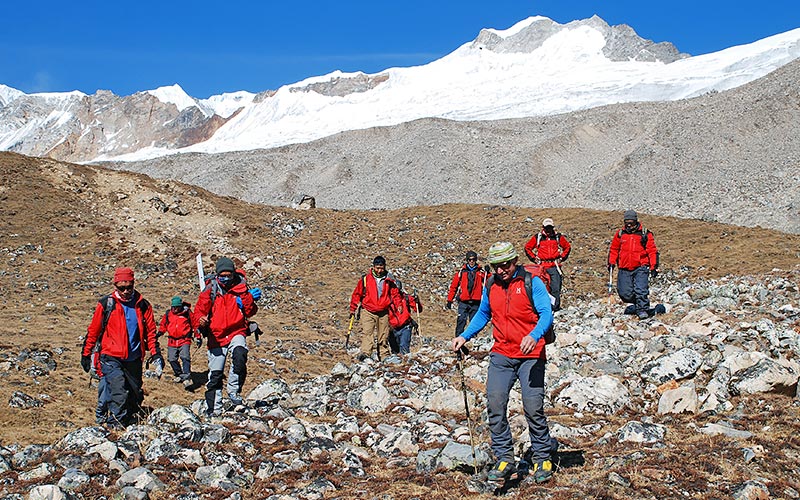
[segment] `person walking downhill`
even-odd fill
[[[399,280],[395,280],[401,301],[392,303],[389,309],[389,322],[394,342],[390,342],[393,353],[409,354],[412,335],[418,329],[418,325],[413,316],[414,314],[419,315],[423,308],[421,302],[415,294],[407,294],[403,289],[403,283]]]
[[[562,234],[555,231],[553,218],[545,218],[542,223],[542,229],[527,242],[524,248],[528,258],[533,262],[541,265],[550,277],[550,293],[556,299],[553,308],[554,312],[560,310],[560,299],[562,284],[562,274],[561,263],[567,260],[571,250],[571,246],[569,242]]]
[[[187,387],[191,385],[191,347],[193,334],[199,339],[199,333],[195,334],[196,330],[191,310],[191,304],[183,301],[180,295],[172,298],[170,307],[163,316],[159,325],[159,335],[166,334],[168,339],[167,347],[168,361],[175,376],[172,382],[183,383]]]
[[[619,267],[617,279],[618,294],[623,302],[632,305],[625,309],[627,314],[636,314],[639,319],[646,319],[654,313],[650,308],[648,275],[655,278],[658,272],[659,261],[658,252],[652,232],[644,228],[638,220],[638,214],[633,210],[625,210],[623,217],[623,227],[614,233],[610,246],[608,260],[608,270],[612,273],[615,266]]]
[[[487,476],[489,481],[505,480],[516,472],[512,432],[510,428],[507,413],[510,392],[517,380],[520,384],[524,414],[528,427],[533,477],[536,482],[544,482],[551,478],[553,471],[551,457],[554,450],[544,409],[544,384],[546,356],[544,335],[553,322],[550,298],[545,286],[539,277],[532,277],[518,262],[518,254],[510,242],[496,242],[489,249],[487,259],[495,273],[487,279],[479,309],[463,333],[451,341],[452,351],[457,352],[491,321],[494,341],[490,354],[486,386],[488,422],[491,436],[491,449],[497,461]],[[526,276],[529,280],[531,289],[529,296],[526,286]]]
[[[486,277],[486,272],[479,267],[477,253],[471,250],[466,252],[465,262],[452,279],[447,297],[446,308],[450,311],[454,300],[458,300],[458,312],[455,330],[455,336],[460,335],[476,313],[480,304],[483,285]]]
[[[392,276],[386,271],[386,259],[381,255],[374,257],[371,269],[358,282],[351,296],[350,307],[350,317],[355,316],[360,306],[361,310],[362,337],[358,361],[362,361],[372,356],[373,343],[377,344],[377,354],[378,359],[390,352],[389,341],[389,320],[388,316],[390,305],[401,300],[398,289]]]
[[[152,307],[135,288],[134,271],[128,267],[116,268],[113,278],[114,289],[111,294],[101,298],[96,305],[81,352],[81,366],[87,373],[92,366],[95,351],[99,356],[102,390],[98,390],[97,420],[106,417],[106,422],[111,428],[120,429],[129,424],[141,406],[144,398],[143,387],[143,362],[148,351],[159,374],[163,369],[164,363],[156,337],[156,328]],[[107,398],[107,416],[100,412],[102,405]]]
[[[249,334],[248,318],[256,314],[258,310],[256,303],[261,297],[262,293],[259,288],[248,289],[245,272],[236,269],[233,261],[227,257],[221,257],[216,261],[215,268],[216,274],[212,275],[198,298],[194,313],[195,323],[207,340],[209,377],[206,387],[205,398],[207,406],[206,415],[211,417],[220,415],[223,408],[222,395],[225,364],[229,353],[232,359],[226,390],[232,407],[244,405],[241,393],[247,374],[247,358],[248,350],[245,337]]]

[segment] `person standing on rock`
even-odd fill
[[[156,338],[156,327],[152,307],[135,288],[134,271],[128,267],[116,268],[113,278],[114,289],[111,294],[103,297],[97,303],[82,350],[81,365],[87,373],[91,367],[93,352],[97,351],[104,381],[106,394],[108,405],[107,423],[110,427],[119,429],[129,424],[143,403],[143,362],[148,351],[158,373],[163,370],[164,364]]]
[[[207,416],[219,416],[223,410],[222,394],[225,363],[230,353],[232,360],[226,388],[231,405],[235,407],[244,405],[241,393],[247,374],[247,353],[246,336],[250,334],[248,319],[259,311],[256,302],[261,298],[262,292],[259,288],[248,289],[245,272],[236,269],[233,261],[227,257],[220,257],[215,264],[215,274],[211,276],[197,300],[194,312],[194,322],[207,340],[209,373],[205,395]]]
[[[167,334],[168,361],[175,375],[173,382],[182,383],[186,386],[191,386],[191,347],[193,334],[196,330],[191,310],[191,304],[184,302],[180,296],[172,297],[170,309],[163,315],[159,325],[159,335]]]
[[[555,231],[553,218],[545,218],[542,223],[542,229],[527,242],[524,248],[527,256],[531,261],[541,265],[550,276],[550,293],[556,299],[553,308],[554,312],[560,310],[560,299],[562,284],[562,272],[560,264],[568,258],[572,247],[569,242],[562,234]]]
[[[626,310],[626,314],[636,314],[639,319],[645,319],[652,315],[649,299],[649,277],[655,278],[658,272],[659,256],[652,232],[644,228],[638,220],[638,214],[633,210],[626,210],[623,215],[623,227],[614,233],[610,246],[608,260],[608,266],[609,272],[613,272],[614,267],[618,267],[617,286],[619,296],[624,303],[631,304]]]
[[[512,435],[507,414],[509,394],[516,381],[520,383],[524,413],[527,421],[530,444],[531,469],[536,482],[544,482],[551,479],[553,444],[544,410],[544,382],[546,357],[544,335],[553,322],[550,298],[545,285],[540,278],[531,276],[518,261],[518,254],[510,242],[496,242],[489,249],[487,259],[495,273],[487,279],[479,309],[463,333],[452,340],[451,347],[454,352],[461,350],[465,343],[492,321],[494,343],[491,350],[486,386],[488,422],[491,435],[491,447],[497,462],[488,475],[489,481],[505,480],[516,472]],[[530,283],[530,296],[526,286],[526,281]]]
[[[386,269],[386,259],[381,255],[374,257],[371,269],[359,280],[351,296],[350,313],[351,318],[357,314],[357,310],[361,309],[362,338],[358,360],[362,361],[372,356],[373,344],[377,344],[377,350],[376,354],[379,359],[390,352],[388,337],[390,328],[389,321],[389,311],[391,304],[401,302],[400,294],[393,277]]]
[[[455,336],[459,336],[476,313],[480,304],[483,285],[486,277],[486,272],[479,267],[477,253],[471,250],[466,252],[465,262],[452,278],[447,297],[446,308],[451,309],[454,300],[458,300],[458,313],[456,321]]]

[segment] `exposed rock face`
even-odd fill
[[[162,102],[151,94],[141,93],[120,97],[108,91],[101,90],[91,96],[78,93],[62,94],[57,97],[49,94],[22,95],[0,108],[0,124],[5,132],[12,132],[19,140],[8,145],[7,150],[31,156],[43,156],[72,161],[80,161],[103,155],[117,156],[147,147],[172,149],[188,146],[207,139],[231,117],[224,119],[217,115],[208,116],[198,107],[189,107],[179,111],[174,104]]]
[[[375,75],[358,74],[357,76],[345,78],[336,77],[326,82],[313,83],[302,87],[293,87],[289,90],[293,92],[308,92],[312,91],[325,96],[345,96],[352,93],[356,93],[365,92],[374,88],[389,79],[389,75],[385,73]]]
[[[624,24],[611,27],[597,15],[589,19],[571,22],[561,26],[549,19],[539,19],[532,22],[529,26],[510,36],[503,38],[491,30],[483,30],[472,44],[473,48],[483,48],[500,53],[530,53],[541,47],[544,42],[554,35],[562,31],[579,29],[585,26],[591,27],[601,32],[606,40],[602,53],[611,61],[642,61],[670,63],[689,56],[689,54],[680,53],[674,45],[668,42],[656,43],[639,37],[631,27]]]

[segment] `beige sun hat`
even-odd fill
[[[518,256],[518,255],[512,243],[508,242],[496,242],[489,248],[487,260],[490,264],[500,264],[509,261]]]

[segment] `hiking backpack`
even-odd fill
[[[209,311],[207,315],[208,321],[208,327],[196,327],[201,336],[208,337],[211,333],[210,327],[214,303],[219,290],[219,284],[215,281],[216,275],[212,274],[205,277],[206,283],[206,288],[211,287],[210,296],[210,304]],[[242,311],[247,327],[247,331],[246,336],[254,335],[257,342],[258,342],[262,332],[257,322],[250,320]],[[246,277],[237,271],[247,288],[249,290]],[[205,287],[201,292],[201,293],[205,291]]]
[[[536,312],[536,308],[532,294],[532,281],[533,277],[539,277],[543,282],[548,293],[549,299],[552,307],[555,303],[555,297],[553,297],[550,290],[551,286],[550,282],[551,280],[550,276],[544,268],[539,264],[525,264],[523,268],[525,272],[524,277],[524,286],[533,310]],[[555,342],[556,335],[554,331],[554,325],[553,325],[544,333],[545,344],[551,344]],[[487,292],[494,282],[495,275],[493,273],[486,281]]]

